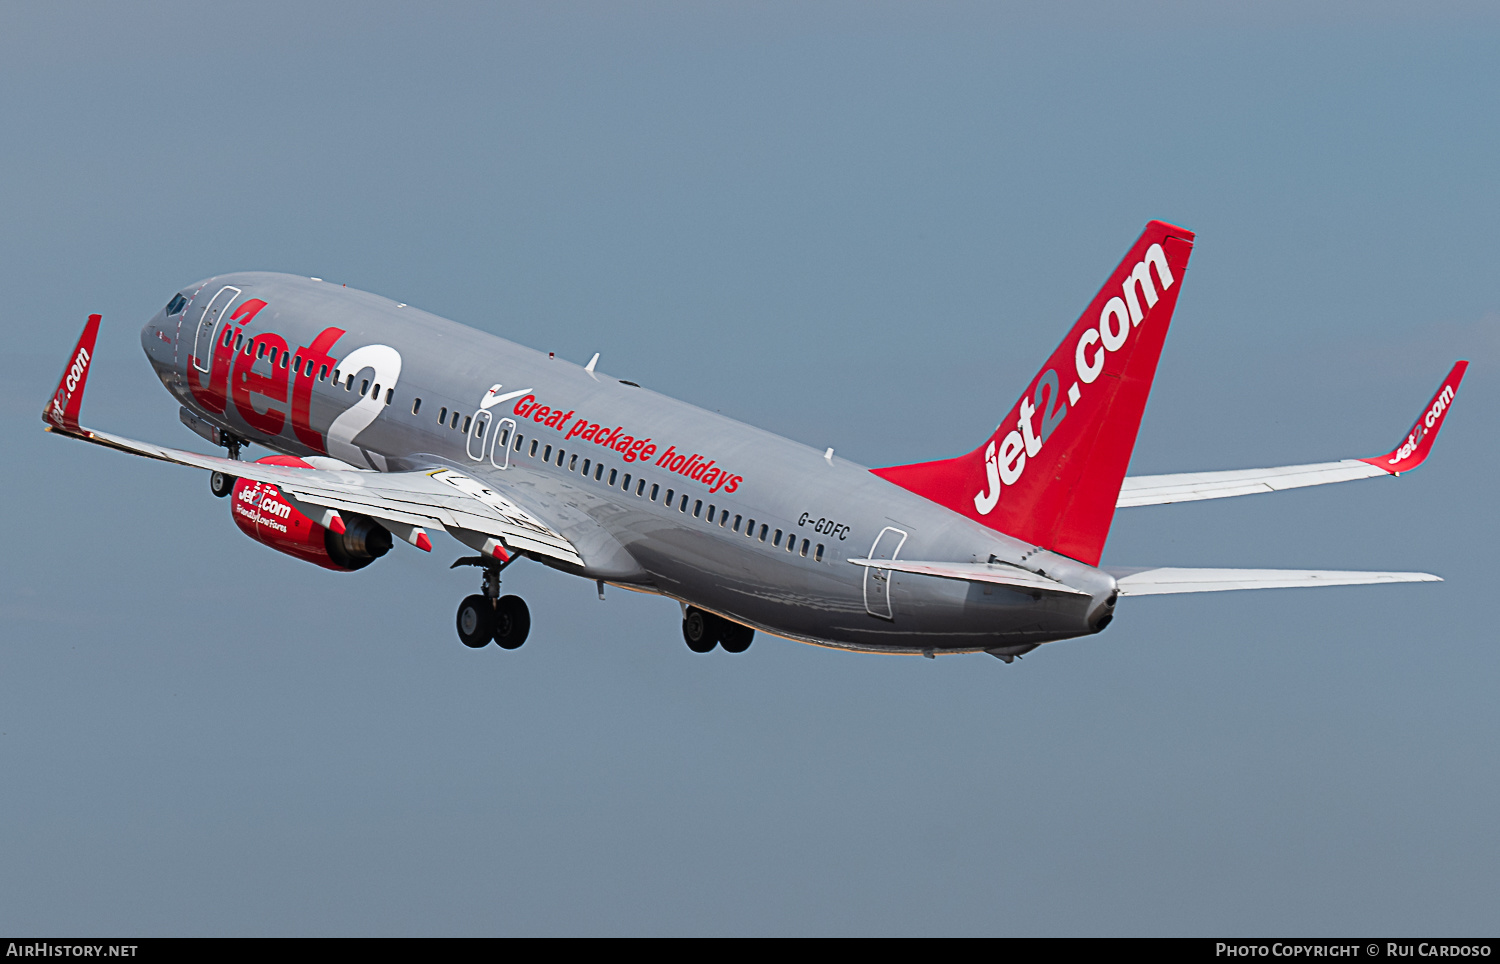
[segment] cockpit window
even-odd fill
[[[181,293],[177,293],[169,302],[166,307],[166,314],[170,316],[180,313],[185,307],[188,301]]]

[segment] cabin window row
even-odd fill
[[[705,505],[705,500],[668,488],[662,498],[662,486],[610,467],[606,484],[612,487],[618,486],[628,493],[633,489],[636,497],[645,497],[649,486],[649,501],[655,503],[661,497],[661,504],[687,514],[691,504],[691,516],[740,534],[740,532],[763,543],[768,542],[774,547],[822,562],[825,551],[825,544],[813,544],[806,538],[799,540],[795,533],[774,529],[768,524],[757,524],[754,519],[746,520],[742,514],[734,514],[730,526],[731,512],[712,503]],[[576,453],[569,458],[560,446],[553,457],[554,446],[532,439],[528,449],[522,433],[516,433],[514,446],[516,452],[526,451],[530,458],[540,456],[544,462],[576,471],[597,481],[605,481],[606,466],[584,458],[580,469],[580,458]],[[498,444],[504,446],[509,435],[509,429],[504,429]]]

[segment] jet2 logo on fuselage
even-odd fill
[[[260,299],[249,299],[235,308],[214,338],[207,385],[200,382],[198,359],[189,359],[186,368],[189,390],[194,401],[210,414],[225,414],[232,400],[235,411],[251,429],[271,437],[282,435],[289,420],[296,439],[317,453],[329,453],[330,444],[338,449],[336,457],[364,461],[352,440],[376,418],[393,393],[401,368],[400,353],[386,345],[369,345],[353,350],[341,360],[329,353],[346,330],[327,326],[307,345],[292,349],[285,338],[274,332],[251,334],[246,330],[268,303]],[[373,369],[372,377],[359,380],[359,394],[355,403],[331,421],[326,436],[312,425],[312,400],[318,383],[353,393],[357,378],[365,369]]]

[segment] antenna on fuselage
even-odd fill
[[[595,367],[600,357],[600,353],[596,352],[590,361],[585,367],[585,371],[592,373],[595,371]]]

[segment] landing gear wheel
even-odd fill
[[[720,620],[720,645],[728,653],[736,654],[745,652],[750,646],[754,637],[754,629],[726,620]]]
[[[216,471],[211,473],[210,480],[210,487],[214,496],[222,498],[228,496],[233,489],[237,479],[222,472]]]
[[[695,608],[689,607],[682,623],[682,630],[685,641],[690,650],[697,653],[708,653],[718,644],[716,618]]]
[[[488,644],[493,634],[496,622],[495,613],[490,600],[486,596],[476,594],[465,598],[458,609],[457,616],[457,630],[462,643],[471,648],[481,648]]]
[[[500,647],[509,650],[517,649],[525,642],[529,633],[530,623],[529,609],[522,598],[514,595],[506,595],[499,599],[495,608],[492,634],[495,641]]]

